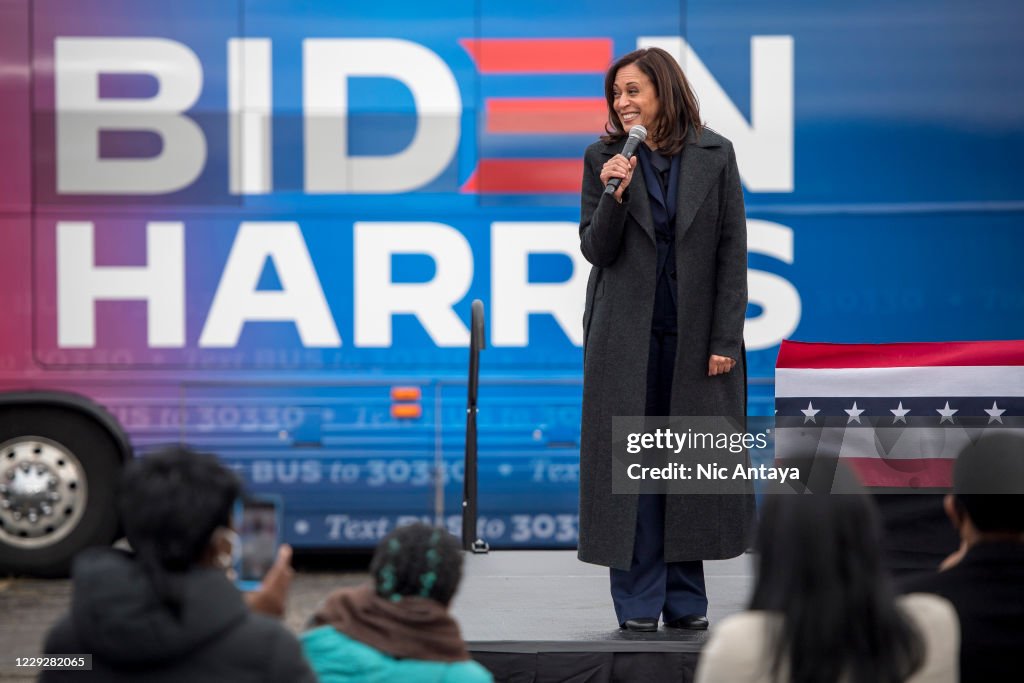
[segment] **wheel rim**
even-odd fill
[[[40,436],[20,436],[0,444],[0,540],[8,545],[26,549],[37,549],[53,545],[67,536],[79,523],[86,509],[87,493],[87,481],[84,468],[79,460],[63,445]]]

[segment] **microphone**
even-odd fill
[[[630,130],[629,135],[621,153],[628,161],[633,156],[636,149],[647,137],[647,131],[645,127],[639,124],[633,126]],[[604,190],[604,194],[611,195],[615,193],[621,183],[622,178],[614,177],[609,180]]]

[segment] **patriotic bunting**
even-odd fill
[[[1024,341],[876,344],[832,344],[783,341],[776,366],[776,459],[804,456],[844,458],[854,468],[866,486],[933,489],[951,486],[952,463],[962,449],[993,430],[1024,428]]]

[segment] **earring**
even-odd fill
[[[218,568],[226,571],[232,567],[232,557],[231,553],[225,552],[220,552],[216,557],[216,561]]]

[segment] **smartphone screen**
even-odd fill
[[[275,560],[280,539],[279,532],[279,506],[274,499],[248,499],[241,503],[236,514],[236,528],[241,544],[241,551],[236,570],[238,586],[244,590],[257,589]]]

